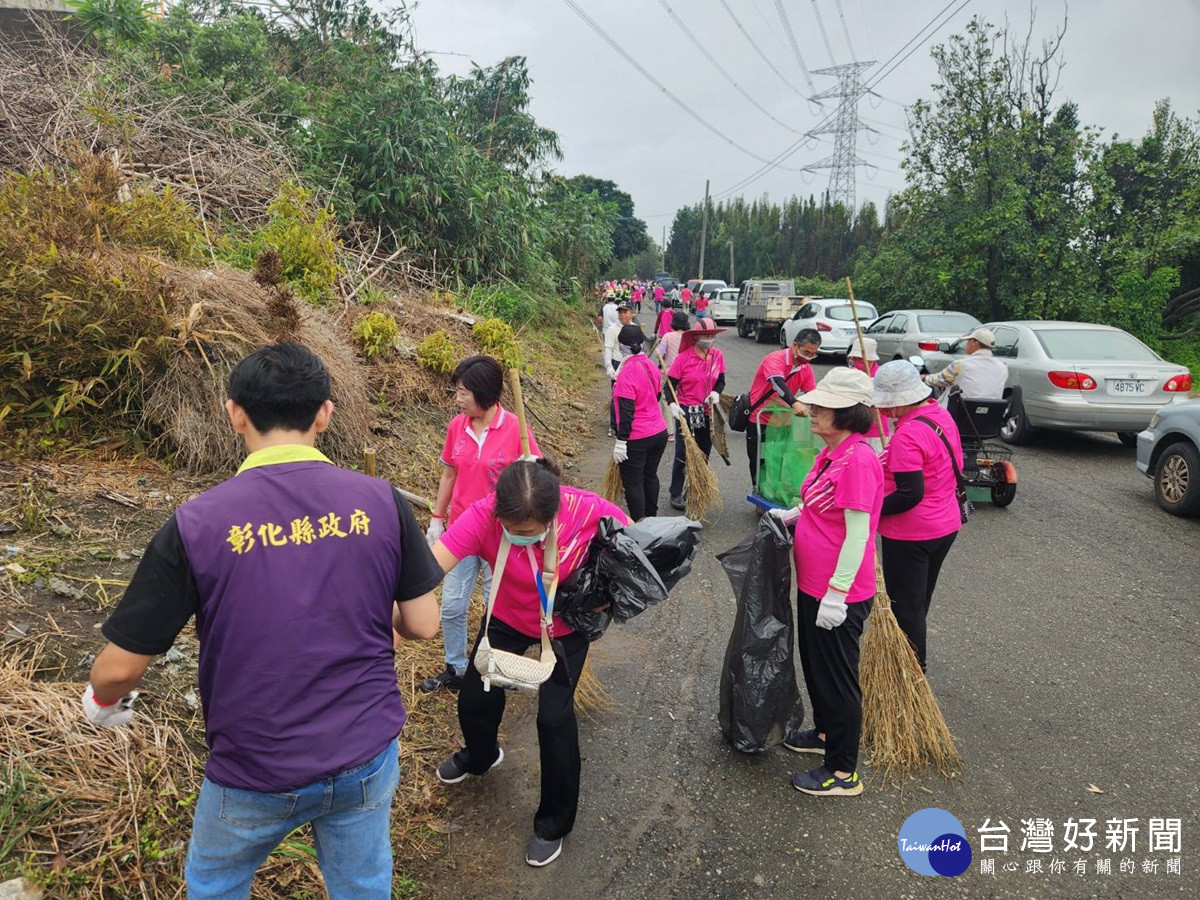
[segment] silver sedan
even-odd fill
[[[1138,431],[1145,429],[1157,410],[1165,404],[1187,400],[1193,383],[1188,368],[1162,360],[1152,349],[1121,329],[1096,324],[1040,321],[1012,321],[986,324],[996,335],[994,353],[1008,368],[1006,391],[1011,403],[1000,435],[1007,443],[1024,444],[1037,429],[1116,432],[1123,445],[1134,447]],[[927,371],[936,372],[964,353],[961,341],[942,342],[938,352],[925,355]]]

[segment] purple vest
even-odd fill
[[[325,463],[305,461],[251,468],[179,507],[175,515],[198,590],[199,682],[210,751],[206,775],[220,786],[259,791],[282,792],[304,786],[371,759],[400,731],[406,719],[395,673],[391,623],[394,597],[401,573],[399,518],[390,484]]]

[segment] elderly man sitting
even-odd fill
[[[924,376],[924,382],[932,388],[945,388],[939,400],[940,406],[947,407],[951,396],[956,393],[974,399],[1002,399],[1007,377],[1007,368],[1002,362],[994,357],[992,351],[995,341],[994,333],[989,329],[980,326],[966,336],[965,351],[967,356],[954,361],[938,373]]]

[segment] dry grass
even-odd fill
[[[216,474],[232,472],[245,454],[240,439],[230,429],[224,408],[229,373],[247,353],[281,339],[297,340],[320,356],[330,373],[336,411],[329,431],[320,438],[319,448],[337,462],[356,465],[369,438],[371,417],[365,371],[337,323],[326,313],[299,302],[278,289],[261,287],[249,273],[223,266],[198,271],[163,262],[163,277],[176,304],[172,310],[174,346],[163,371],[146,373],[144,423],[161,436],[159,451],[173,454],[176,466],[191,474]]]
[[[881,573],[877,567],[877,594],[864,639],[859,674],[863,697],[863,746],[869,750],[873,768],[882,774],[885,781],[931,767],[948,776],[962,762],[939,705],[921,669],[912,646],[896,621]]]

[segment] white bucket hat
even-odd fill
[[[879,408],[894,408],[918,403],[931,395],[932,389],[924,383],[917,369],[906,360],[894,360],[884,364],[877,370],[874,380],[874,400],[873,405]]]
[[[846,368],[834,368],[820,381],[815,389],[797,398],[802,403],[832,409],[848,408],[859,404],[872,405],[873,395],[871,378],[863,372]]]
[[[852,340],[847,356],[853,358],[864,358],[868,361],[878,361],[877,344],[877,340],[870,338],[863,338],[861,347],[857,337]],[[863,350],[865,346],[865,357]]]

